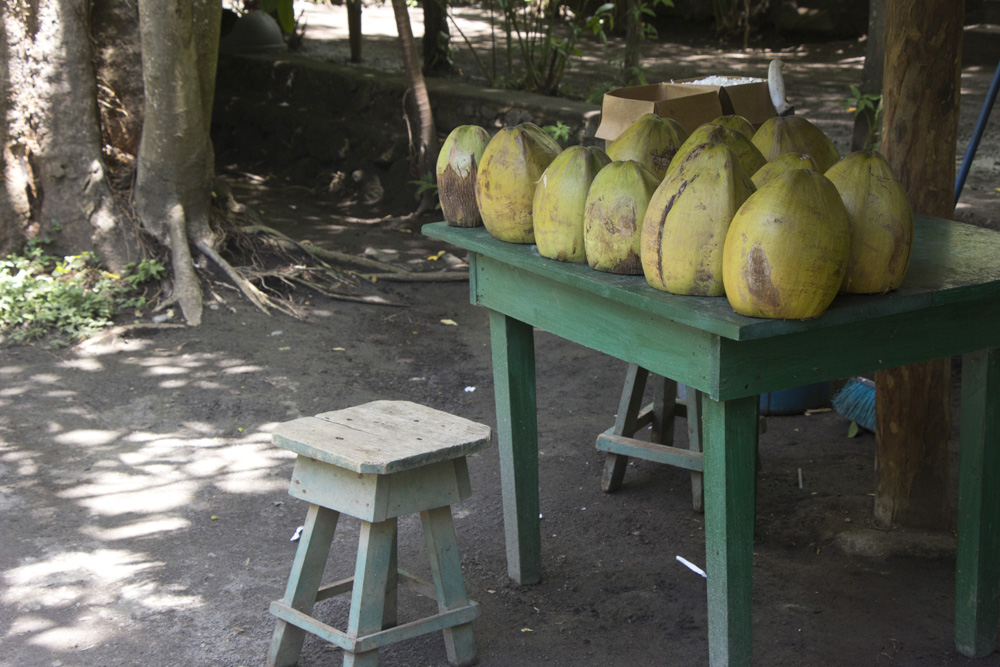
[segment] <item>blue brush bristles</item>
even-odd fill
[[[876,430],[875,402],[875,386],[873,382],[865,378],[856,377],[849,379],[833,399],[833,406],[836,411],[845,417],[855,422],[861,427],[873,432]]]

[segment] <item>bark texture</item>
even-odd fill
[[[960,91],[960,57],[965,3],[952,0],[887,0],[882,151],[898,174],[916,212],[950,218],[954,211],[953,194]],[[950,516],[948,498],[948,451],[951,427],[950,390],[950,359],[876,372],[877,454],[876,460],[878,477],[874,520],[884,527],[899,526],[939,529],[947,528]]]
[[[411,152],[411,168],[416,178],[421,178],[428,174],[433,174],[438,149],[436,132],[431,105],[416,48],[405,0],[392,0],[392,4],[409,88],[404,103],[410,136]],[[418,211],[422,211],[433,205],[433,196],[429,191],[422,198]]]
[[[869,23],[867,36],[865,60],[859,89],[862,94],[878,95],[882,93],[884,69],[886,23],[885,16],[886,10],[885,6],[886,0],[870,0],[869,11]],[[875,114],[872,110],[865,110],[856,115],[854,125],[851,146],[852,151],[869,150],[868,140],[877,133]]]
[[[136,238],[115,204],[102,155],[91,44],[91,0],[11,0],[0,6],[3,33],[5,130],[2,154],[4,178],[3,194],[0,198],[0,247],[9,249],[25,238],[43,236],[53,239],[52,253],[77,254],[83,251],[93,251],[114,271],[139,257]]]
[[[139,148],[135,195],[136,208],[144,227],[170,248],[175,281],[174,290],[185,319],[192,325],[200,324],[202,305],[200,282],[194,269],[189,244],[212,246],[212,234],[210,226],[211,189],[214,176],[213,151],[209,136],[222,6],[215,0],[139,0],[139,10],[145,104],[142,134]]]

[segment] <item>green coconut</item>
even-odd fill
[[[838,190],[846,208],[851,229],[851,250],[846,273],[840,291],[846,293],[870,294],[887,292],[898,288],[904,279],[909,263],[913,240],[913,211],[905,191],[891,167],[881,154],[873,151],[851,153],[829,169],[825,174]]]
[[[611,273],[641,275],[640,245],[642,224],[650,198],[660,182],[646,167],[634,160],[612,162],[603,168],[594,179],[586,201],[584,219],[584,238],[587,263],[593,269]]]
[[[789,319],[818,318],[835,298],[846,273],[851,246],[850,225],[847,212],[836,187],[823,175],[815,171],[796,169],[779,175],[749,197],[736,213],[728,230],[723,255],[723,278],[727,298],[735,311],[744,316]]]
[[[441,147],[436,164],[436,177],[438,189],[438,195],[444,217],[449,226],[474,227],[482,224],[475,198],[475,189],[479,166],[483,152],[490,139],[488,132],[479,126],[471,125],[461,125],[452,130]]]
[[[752,177],[753,183],[758,190],[774,177],[789,170],[796,169],[810,169],[818,172],[816,163],[810,156],[800,153],[785,153],[768,162],[755,173]]]
[[[722,268],[723,249],[728,229],[737,210],[754,191],[753,183],[731,150],[723,144],[701,144],[693,149],[676,169],[672,169],[654,193],[646,210],[641,232],[641,256],[643,272],[648,283],[654,288],[681,295],[720,296],[725,293]]]
[[[840,155],[832,141],[815,125],[801,116],[776,116],[769,119],[757,130],[752,139],[753,143],[768,161],[772,160],[785,153],[791,152],[809,155],[815,162],[820,172],[824,172],[840,159]]]
[[[662,180],[673,157],[688,135],[681,125],[673,119],[662,117],[654,113],[649,113],[642,116],[634,122],[620,135],[607,146],[607,155],[613,161],[636,160],[645,166],[653,175]]]
[[[670,167],[672,169],[683,161],[689,152],[701,144],[722,144],[727,146],[739,160],[746,173],[751,176],[766,163],[766,159],[743,133],[715,123],[705,123],[694,130],[688,137],[676,153]]]
[[[751,139],[756,131],[752,123],[746,118],[737,114],[729,114],[717,118],[710,122],[726,127],[731,130],[738,131],[749,139]]]
[[[541,256],[568,262],[586,262],[584,240],[584,214],[587,197],[591,184],[598,172],[611,161],[605,152],[597,147],[573,146],[561,152],[550,164],[543,174],[535,189],[533,205],[533,218],[535,241]]]
[[[490,234],[499,240],[516,243],[534,243],[532,208],[536,184],[544,171],[561,151],[559,144],[534,123],[523,123],[514,127],[506,127],[497,132],[483,151],[476,182],[476,200],[483,223]]]

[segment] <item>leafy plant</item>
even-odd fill
[[[417,187],[416,197],[421,197],[429,191],[436,199],[438,194],[438,186],[433,172],[426,172],[420,179],[409,181],[409,183]],[[435,208],[440,208],[440,203],[439,201]]]
[[[555,125],[546,125],[541,128],[556,141],[561,144],[565,144],[569,140],[571,132],[571,127],[561,121],[557,121]]]
[[[881,117],[883,109],[881,94],[867,93],[862,93],[857,85],[850,85],[851,96],[844,100],[846,110],[856,116],[864,115],[867,119],[867,138],[865,143],[864,150],[871,150],[877,146],[880,140],[881,130]]]
[[[59,259],[43,252],[48,239],[30,241],[24,255],[10,255],[0,261],[0,342],[24,343],[48,337],[49,346],[66,345],[83,339],[110,325],[114,315],[121,310],[140,308],[147,303],[141,289],[149,281],[162,279],[166,269],[154,259],[128,265],[121,276],[101,270],[94,255],[89,253]]]

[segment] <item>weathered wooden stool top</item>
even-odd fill
[[[272,439],[276,445],[307,457],[362,474],[387,474],[409,470],[433,463],[465,456],[488,447],[491,441],[491,427],[411,402],[383,400],[282,423],[275,429]]]

